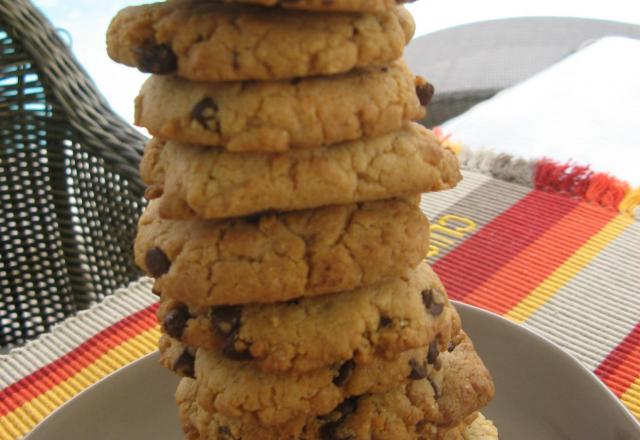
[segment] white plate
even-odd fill
[[[640,440],[640,427],[636,420],[611,392],[592,374],[566,353],[545,339],[496,315],[468,306],[456,303],[465,329],[471,336],[481,356],[492,373],[496,384],[496,396],[492,404],[482,412],[495,421],[503,440]],[[134,439],[141,440],[182,439],[173,396],[178,379],[158,365],[158,354],[154,353],[112,374],[68,402],[43,421],[26,439],[31,440],[105,440]]]

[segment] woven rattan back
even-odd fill
[[[136,221],[143,204],[143,189],[137,175],[137,165],[146,139],[113,112],[47,20],[26,0],[0,0],[0,345],[4,348],[20,344],[46,331],[55,323],[98,300],[139,275],[132,263],[132,243]]]

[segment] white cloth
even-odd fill
[[[640,40],[618,37],[606,37],[569,56],[526,81],[504,90],[491,99],[479,104],[463,114],[443,124],[443,133],[452,133],[452,139],[460,141],[472,148],[488,147],[498,151],[532,159],[547,157],[560,161],[572,160],[579,164],[590,164],[594,171],[605,171],[636,186],[640,185]]]

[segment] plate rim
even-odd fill
[[[503,325],[510,328],[526,337],[536,339],[542,344],[550,348],[566,361],[572,364],[575,370],[579,370],[607,395],[607,396],[622,412],[640,434],[640,421],[633,414],[630,410],[595,373],[580,362],[577,358],[534,328],[516,323],[496,313],[473,305],[450,299],[457,310],[464,309],[466,313],[472,313],[483,315],[491,319],[495,319]],[[470,336],[473,342],[473,337]],[[464,323],[462,327],[464,330]]]
[[[533,339],[552,350],[565,361],[571,364],[572,369],[579,371],[584,375],[609,398],[612,403],[618,408],[633,426],[640,432],[640,423],[625,404],[596,376],[594,372],[586,367],[570,353],[533,328],[515,323],[498,314],[476,306],[450,299],[450,301],[458,311],[463,310],[463,314],[474,314],[481,315],[481,319],[489,319],[499,322],[502,326],[518,333],[525,338]],[[37,434],[40,430],[45,429],[47,423],[61,412],[66,410],[71,404],[85,394],[91,392],[100,385],[127,370],[135,368],[159,356],[159,352],[156,350],[110,373],[83,390],[51,412],[44,418],[28,433],[24,436],[24,440],[28,440]]]

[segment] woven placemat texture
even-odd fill
[[[637,278],[640,271],[640,223],[633,217],[640,200],[640,192],[609,176],[592,172],[586,167],[557,164],[549,160],[527,161],[488,152],[472,153],[457,145],[449,144],[457,149],[464,169],[464,180],[455,190],[425,195],[421,204],[432,223],[432,244],[428,259],[447,286],[451,297],[489,310],[536,330],[570,353],[602,379],[640,419],[640,292]],[[68,320],[37,340],[0,358],[0,438],[20,438],[57,407],[104,376],[154,350],[159,334],[155,316],[157,297],[151,293],[151,281],[144,278],[118,292],[90,310]]]

